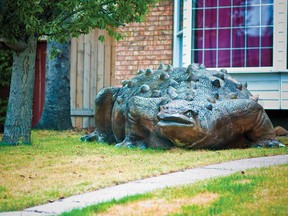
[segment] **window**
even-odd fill
[[[174,44],[174,49],[177,53],[174,57],[174,64],[186,66],[193,62],[204,63],[207,68],[220,68],[224,67],[236,72],[249,71],[265,71],[272,72],[282,70],[287,71],[287,0],[187,0],[181,1],[179,0],[175,2],[175,16],[178,24],[175,26],[174,41],[179,41]],[[176,61],[177,55],[180,60]]]
[[[254,0],[246,1],[234,0],[208,1],[203,0],[193,2],[192,11],[194,22],[192,22],[192,58],[197,62],[205,62],[206,67],[259,67],[272,66],[273,52],[273,0]]]

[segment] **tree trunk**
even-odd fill
[[[21,51],[13,53],[13,65],[11,82],[9,98],[8,105],[8,109],[6,115],[4,127],[4,132],[2,140],[3,143],[12,144],[19,144],[21,140],[23,144],[31,144],[31,126],[32,114],[33,92],[34,88],[35,66],[36,50],[37,42],[37,38],[31,36],[28,40],[27,44],[27,48]]]
[[[46,77],[45,84],[45,90],[44,109],[40,120],[36,128],[45,129],[62,130],[73,129],[72,125],[70,111],[70,80],[69,69],[70,43],[59,44],[58,42],[53,41],[49,41],[47,45]],[[58,51],[57,55],[54,59],[49,58],[49,55],[54,46]]]

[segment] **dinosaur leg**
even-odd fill
[[[129,104],[129,108],[127,114],[127,120],[125,123],[125,139],[121,142],[116,145],[118,147],[136,147],[141,149],[150,148],[171,148],[171,143],[166,139],[162,138],[159,134],[159,130],[157,127],[157,123],[158,121],[157,116],[159,104],[162,99],[159,98],[157,101],[156,99],[144,98],[135,96],[130,99]]]
[[[233,109],[231,105],[227,110],[231,117],[233,124],[234,131],[237,131],[244,134],[245,137],[251,142],[252,146],[267,147],[279,147],[283,145],[277,140],[275,135],[273,126],[263,107],[256,102],[252,100],[235,100],[236,104],[232,103]]]
[[[105,88],[100,91],[97,95],[95,99],[95,131],[90,134],[81,137],[80,140],[83,141],[91,141],[95,140],[99,142],[105,142],[110,143],[115,142],[115,140],[112,129],[112,111],[114,104],[116,96],[119,90],[119,88],[109,87],[110,88]]]
[[[285,145],[278,141],[275,134],[273,125],[272,124],[268,116],[263,108],[259,112],[255,120],[255,124],[253,129],[247,134],[247,137],[251,140],[255,143],[251,146],[253,147],[284,147]]]

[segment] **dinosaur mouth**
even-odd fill
[[[164,114],[159,114],[158,117],[159,120],[158,125],[161,127],[178,126],[186,127],[188,126],[190,127],[194,125],[194,123],[193,119],[191,119],[183,115],[177,114],[170,115]]]

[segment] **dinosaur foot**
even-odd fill
[[[80,136],[80,141],[88,142],[97,141],[98,141],[98,133],[95,131],[91,133],[83,136],[81,138]]]
[[[263,140],[258,142],[251,147],[260,148],[264,147],[269,148],[275,148],[284,147],[286,146],[277,140],[273,139],[271,140]]]
[[[128,138],[124,138],[126,139],[122,142],[115,145],[115,147],[121,148],[120,147],[134,148],[138,148],[142,150],[147,149],[146,143],[145,145],[143,142],[139,141],[135,142],[137,141],[132,141]]]

